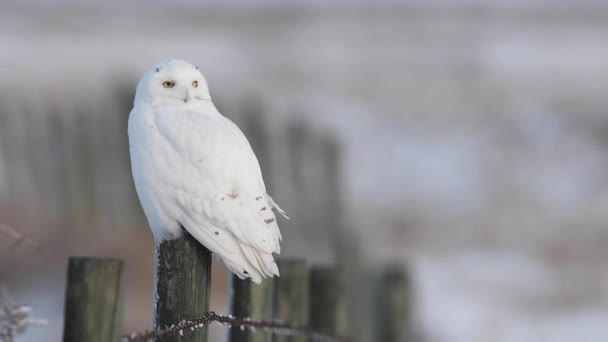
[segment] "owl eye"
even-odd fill
[[[171,81],[166,81],[162,83],[163,87],[167,88],[171,88],[175,86],[175,82]]]
[[[195,88],[199,87],[198,86],[198,80],[197,82],[196,80],[192,82],[192,86]]]

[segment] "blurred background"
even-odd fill
[[[147,68],[167,58],[180,57],[198,65],[206,77],[216,106],[243,128],[259,156],[271,194],[293,219],[280,222],[284,235],[284,255],[305,257],[314,263],[334,263],[340,256],[336,246],[358,246],[356,254],[370,266],[397,262],[407,264],[413,284],[413,324],[420,341],[599,341],[608,336],[608,153],[608,3],[601,1],[550,1],[546,0],[324,1],[233,0],[214,4],[195,1],[32,1],[4,0],[0,5],[0,219],[0,283],[6,285],[16,302],[32,305],[34,316],[48,319],[49,326],[33,328],[16,341],[60,341],[68,255],[108,256],[126,259],[126,331],[151,328],[154,242],[132,187],[126,126],[136,83]],[[223,265],[214,264],[213,309],[228,312],[228,275]],[[7,227],[37,242],[40,248],[24,240],[16,247]],[[215,339],[225,333],[222,327],[212,329]]]

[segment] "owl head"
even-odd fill
[[[206,81],[197,67],[185,61],[177,59],[170,59],[153,67],[144,74],[137,87],[134,103],[136,104],[147,103],[155,105],[174,105],[195,104],[201,101],[210,101],[210,95]]]

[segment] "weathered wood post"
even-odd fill
[[[66,296],[64,318],[65,316],[63,342],[79,342],[83,341],[98,342],[117,341],[122,332],[122,314],[123,308],[121,283],[123,271],[123,262],[115,259],[85,258],[73,257],[69,259]]]
[[[154,328],[160,330],[184,320],[191,320],[201,317],[209,308],[209,298],[211,275],[211,252],[184,230],[182,236],[172,240],[166,240],[156,244],[154,315]],[[163,342],[179,341],[184,342],[202,342],[207,341],[207,327],[183,331],[183,336],[175,335],[163,338]]]
[[[375,270],[366,263],[361,248],[352,240],[352,251],[344,253],[350,255],[354,260],[347,261],[344,265],[346,275],[347,285],[346,291],[347,295],[347,327],[349,342],[358,342],[377,341],[375,336],[376,320],[375,318],[376,312],[377,291],[379,282],[379,272]]]
[[[309,313],[309,286],[310,282],[308,265],[304,259],[279,259],[278,262],[280,277],[275,278],[274,301],[274,316],[278,319],[291,322],[303,326],[308,325]],[[305,342],[308,338],[304,336],[274,336],[273,342]]]
[[[377,291],[377,305],[375,330],[377,341],[396,342],[412,341],[413,335],[411,320],[411,280],[405,267],[393,265],[386,268],[380,278],[380,282]]]
[[[345,329],[346,319],[345,294],[342,275],[338,268],[334,267],[325,266],[323,267],[313,267],[310,274],[310,306],[309,323],[310,327],[316,331],[326,334],[336,336],[342,336],[346,333]]]
[[[233,290],[231,306],[231,311],[234,316],[241,318],[245,318],[249,317],[255,319],[269,320],[273,318],[273,307],[274,279],[265,279],[262,283],[258,285],[249,280],[242,280],[232,274],[232,286]],[[260,330],[254,332],[248,329],[243,330],[238,327],[233,327],[230,331],[230,342],[272,342],[273,337],[271,333]]]

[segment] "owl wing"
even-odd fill
[[[273,209],[275,204],[271,197],[267,194],[258,162],[247,140],[240,130],[231,121],[217,113],[217,116],[200,115],[200,113],[186,113],[172,116],[171,121],[159,125],[159,133],[164,136],[172,147],[181,157],[180,176],[172,177],[169,185],[173,191],[179,212],[178,219],[185,229],[200,242],[223,259],[230,270],[242,278],[251,278],[258,283],[266,276],[279,275],[272,253],[280,253],[281,236]]]

